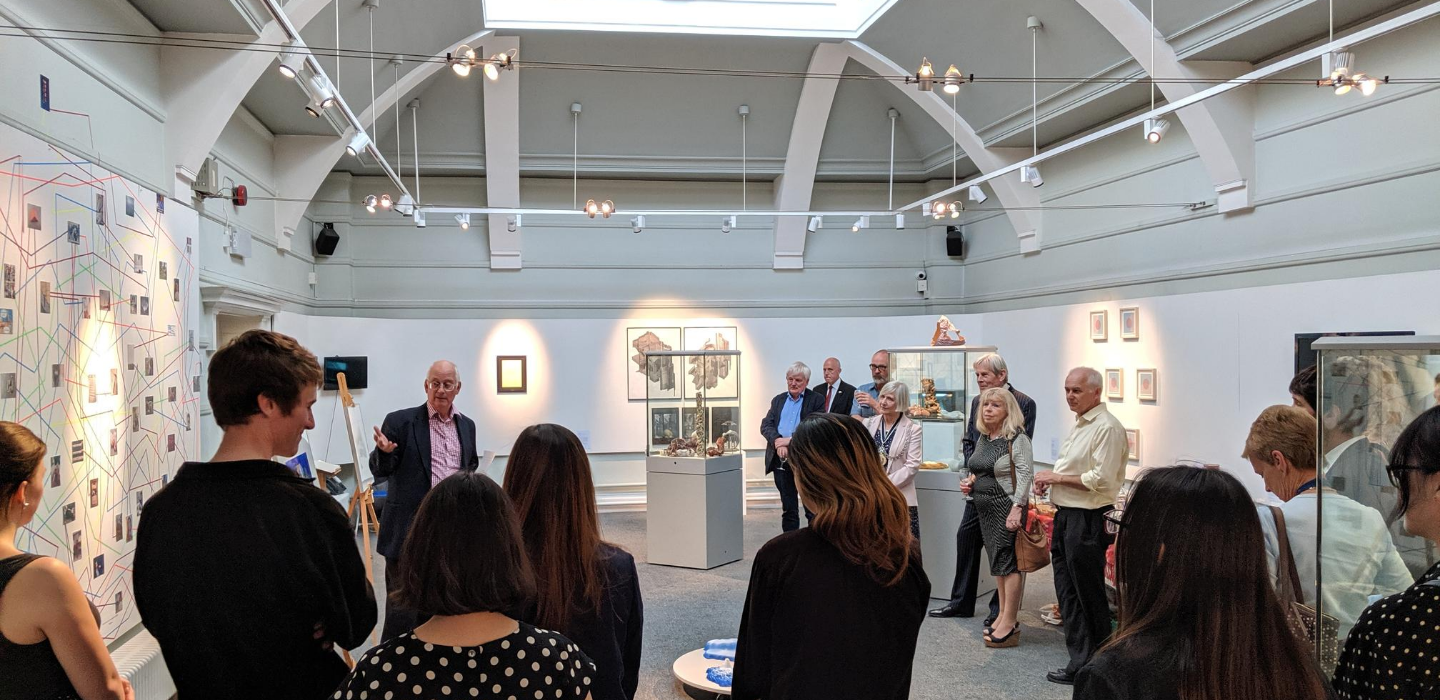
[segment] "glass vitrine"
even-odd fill
[[[740,352],[733,350],[705,350],[701,351],[658,351],[646,353],[646,417],[649,455],[671,457],[715,457],[740,453],[741,420],[740,415]]]
[[[1292,534],[1291,539],[1310,537],[1317,544],[1313,562],[1295,562],[1303,577],[1312,568],[1315,580],[1301,583],[1315,586],[1313,600],[1320,613],[1336,618],[1338,647],[1363,610],[1377,599],[1403,590],[1437,561],[1435,543],[1406,533],[1402,519],[1393,515],[1400,491],[1389,479],[1386,467],[1396,438],[1419,414],[1436,405],[1440,395],[1440,337],[1339,337],[1318,339],[1313,346],[1318,352],[1316,413],[1318,421],[1315,532]],[[1333,672],[1335,648],[1324,638],[1317,640],[1317,653],[1326,669]]]
[[[889,348],[890,381],[903,382],[908,389],[909,397],[908,417],[922,424],[922,459],[930,468],[942,464],[951,469],[960,467],[964,460],[962,445],[972,398],[979,394],[972,364],[985,355],[996,351],[995,347],[958,346]]]

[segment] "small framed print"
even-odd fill
[[[1090,340],[1098,342],[1102,342],[1108,339],[1108,310],[1090,311]]]
[[[1108,399],[1113,400],[1123,400],[1123,382],[1124,370],[1112,368],[1105,370],[1105,392]]]
[[[1137,397],[1140,401],[1153,402],[1157,400],[1158,391],[1157,384],[1157,370],[1152,368],[1150,369],[1136,369],[1137,376],[1136,380],[1137,392]]]
[[[1124,340],[1139,340],[1139,307],[1127,307],[1120,309],[1120,337]]]
[[[1141,462],[1141,442],[1140,431],[1137,429],[1126,429],[1126,433],[1128,452],[1128,459],[1130,462],[1137,463]]]
[[[497,385],[497,393],[514,393],[523,394],[527,392],[528,388],[527,356],[497,356],[497,367],[496,371]]]

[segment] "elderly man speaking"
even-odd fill
[[[442,479],[461,470],[475,470],[478,466],[475,422],[454,409],[454,401],[462,385],[455,364],[441,359],[429,368],[424,383],[426,402],[420,406],[391,412],[374,432],[375,449],[370,456],[370,468],[376,478],[389,478],[389,483],[378,539],[378,551],[386,560],[385,575],[387,593],[397,585],[400,564],[399,555],[412,519],[429,490]],[[382,641],[407,633],[420,623],[415,613],[390,603],[386,608]]]
[[[773,473],[782,504],[782,531],[788,532],[799,528],[799,500],[794,477],[787,464],[789,439],[801,421],[812,413],[824,411],[824,397],[806,388],[812,372],[804,363],[796,362],[786,370],[787,391],[774,397],[769,410],[761,424],[761,432],[767,441],[765,464],[767,474]],[[807,520],[812,516],[807,508]]]

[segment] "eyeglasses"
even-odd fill
[[[1124,509],[1117,508],[1105,513],[1103,517],[1105,521],[1105,528],[1107,533],[1111,535],[1119,534],[1121,528],[1124,524]]]
[[[433,390],[440,391],[449,392],[457,390],[460,386],[460,382],[448,380],[431,380],[426,383],[427,387]]]
[[[886,369],[889,365],[874,364],[870,364],[869,367],[872,370]]]
[[[1426,467],[1415,466],[1387,464],[1386,469],[1389,479],[1393,486],[1400,487],[1400,475],[1405,472],[1414,471],[1426,471]]]

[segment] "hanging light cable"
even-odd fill
[[[1032,16],[1027,18],[1027,28],[1031,29],[1032,37],[1032,156],[1038,156],[1038,31],[1044,26],[1037,17]],[[1044,183],[1037,166],[1024,166],[1020,172],[1021,182],[1030,184],[1034,187],[1039,187]]]
[[[742,210],[748,209],[748,153],[747,122],[750,109],[747,105],[742,104],[738,109],[741,120],[742,130]]]
[[[419,99],[415,98],[410,102],[408,106],[411,112],[412,121],[413,149],[414,153],[415,171],[414,175],[415,179],[415,198],[417,205],[423,201],[421,197],[420,169],[418,143],[418,110],[421,104]]]
[[[573,124],[572,169],[572,208],[578,208],[578,121],[582,108],[581,103],[576,102],[571,105],[572,120]]]
[[[894,162],[895,144],[896,122],[900,112],[892,107],[887,110],[887,115],[890,122],[890,148],[889,165],[888,188],[888,201],[887,208],[893,209],[894,205],[893,195],[894,175]]]
[[[1152,113],[1155,109],[1156,95],[1155,75],[1156,71],[1155,56],[1156,33],[1155,24],[1155,0],[1150,0],[1150,58],[1148,67],[1150,96],[1150,109]],[[1169,119],[1152,117],[1145,120],[1143,136],[1150,143],[1158,143],[1163,137],[1170,127]]]

